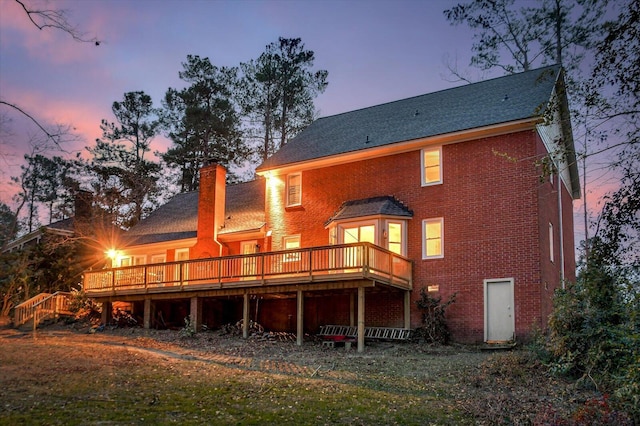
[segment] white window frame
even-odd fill
[[[291,173],[286,176],[285,195],[285,207],[291,207],[300,206],[302,203],[302,173],[298,172],[299,173]],[[297,200],[294,200],[294,202],[290,202],[290,193],[291,187],[290,182],[293,177],[299,177],[299,187]]]
[[[146,255],[133,255],[132,258],[132,265],[137,266],[146,264]]]
[[[554,229],[553,225],[550,221],[549,224],[549,230],[548,234],[549,240],[549,256],[550,262],[554,263],[555,259],[554,252]]]
[[[344,233],[345,229],[358,228],[358,234],[357,238],[361,242],[360,233],[362,227],[373,226],[374,228],[374,239],[373,244],[380,245],[379,238],[380,240],[379,231],[381,225],[381,221],[377,219],[369,220],[347,222],[343,222],[339,223],[337,227],[338,233],[337,240],[339,244],[345,244],[344,239]]]
[[[401,240],[399,241],[400,245],[400,255],[406,256],[406,236],[407,222],[402,220],[387,220],[385,224],[385,231],[386,249],[391,251],[390,246],[391,242],[389,228],[392,224],[396,225],[400,225],[400,236]]]
[[[181,276],[184,283],[188,283],[189,271],[189,264],[184,264],[182,265],[176,265],[175,270],[175,277],[176,281],[180,281]],[[181,248],[179,249],[175,249],[174,256],[174,261],[178,261],[183,262],[189,260],[190,248]],[[180,259],[182,254],[186,254],[186,258]]]
[[[282,247],[286,250],[290,250],[302,247],[301,246],[301,238],[300,233],[296,235],[289,235],[283,237]],[[284,262],[291,262],[300,260],[300,255],[299,251],[294,253],[286,253],[283,259]],[[297,247],[293,248],[287,248],[287,242],[297,242]]]
[[[154,254],[150,256],[149,264],[163,263],[166,263],[166,253],[157,253],[159,254]]]
[[[433,259],[438,259],[444,257],[444,220],[443,216],[438,218],[423,219],[422,224],[422,260]],[[440,223],[440,253],[435,255],[428,255],[427,250],[427,246],[426,225],[433,223]]]
[[[422,148],[421,153],[421,182],[422,186],[429,186],[433,185],[442,184],[443,180],[443,172],[442,149],[442,145],[437,147]],[[439,179],[436,181],[427,181],[426,177],[425,168],[425,153],[438,151],[439,165]]]
[[[180,261],[189,260],[189,256],[190,250],[189,248],[180,248],[182,249],[177,249],[175,250],[174,259],[176,261]],[[186,258],[184,259],[178,259],[180,258],[182,254],[186,254]]]

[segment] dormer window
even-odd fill
[[[286,184],[286,206],[288,207],[297,206],[301,205],[301,173],[295,173],[287,175]]]

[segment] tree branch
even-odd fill
[[[40,30],[47,28],[51,28],[58,29],[68,34],[76,41],[86,43],[94,43],[97,47],[102,42],[96,38],[86,39],[83,34],[70,24],[67,19],[65,10],[46,9],[42,10],[32,10],[28,8],[22,0],[15,0],[23,9],[32,23]]]
[[[50,139],[56,146],[62,150],[60,146],[60,139],[61,135],[60,133],[56,134],[50,132],[32,116],[28,113],[16,105],[5,101],[0,100],[0,104],[5,105],[9,107],[14,109],[26,117],[34,123],[35,123],[38,128],[46,135],[47,139]]]

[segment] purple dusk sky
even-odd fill
[[[167,89],[185,87],[177,75],[188,54],[208,57],[215,66],[234,66],[259,56],[267,45],[281,37],[300,37],[306,48],[315,51],[315,69],[329,70],[328,89],[314,101],[321,117],[457,86],[461,82],[453,82],[446,63],[454,64],[474,81],[500,75],[484,73],[468,67],[474,35],[466,26],[450,26],[442,12],[458,2],[451,0],[93,0],[23,0],[34,9],[65,9],[70,22],[90,39],[95,37],[103,42],[99,46],[75,41],[66,33],[52,29],[39,30],[31,23],[19,4],[13,0],[0,0],[0,99],[18,105],[43,123],[72,125],[78,140],[64,147],[69,153],[81,151],[102,135],[99,126],[102,119],[114,121],[110,106],[128,91],[143,91],[150,95],[157,107]],[[18,114],[0,104],[0,201],[10,205],[15,189],[9,183],[10,176],[19,176],[22,157],[29,149],[29,142],[38,132]],[[158,136],[151,149],[164,151],[170,142]]]
[[[450,82],[445,62],[457,60],[459,67],[467,70],[473,36],[465,27],[451,27],[443,16],[443,10],[456,3],[445,0],[398,0],[394,1],[358,0],[274,0],[183,0],[59,0],[53,1],[25,0],[33,8],[66,9],[69,21],[90,39],[95,37],[102,41],[100,46],[74,41],[68,34],[52,29],[39,30],[30,22],[19,4],[11,0],[0,0],[0,99],[17,104],[41,122],[69,124],[75,128],[80,140],[66,147],[70,152],[92,144],[101,134],[99,126],[102,118],[112,121],[111,103],[122,99],[125,92],[142,90],[149,94],[157,107],[168,87],[184,87],[178,76],[188,53],[208,57],[216,66],[235,66],[259,56],[267,45],[280,37],[300,37],[307,48],[315,52],[315,68],[329,70],[328,89],[315,100],[321,117],[448,88],[459,84]],[[30,137],[38,133],[11,110],[3,106],[1,113],[12,119],[3,132],[0,201],[8,202],[5,182],[20,171],[15,168],[28,148]],[[153,149],[165,150],[168,141],[157,137]]]

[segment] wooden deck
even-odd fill
[[[272,287],[275,292],[292,285],[319,289],[318,284],[345,281],[367,280],[404,290],[412,290],[412,262],[408,259],[369,243],[355,243],[261,253],[124,267],[84,272],[84,290],[89,297],[104,297],[185,292],[211,290],[260,288],[262,293]]]

